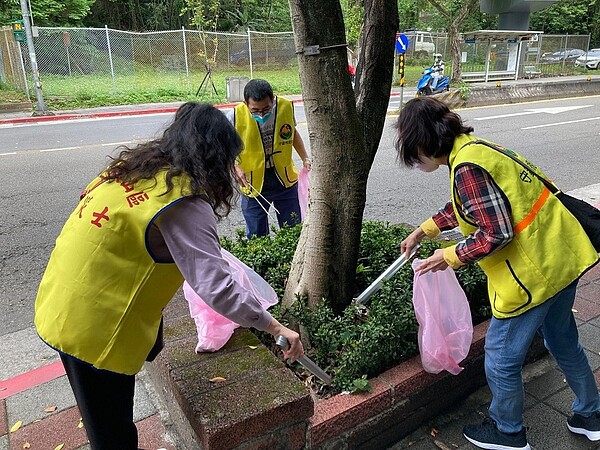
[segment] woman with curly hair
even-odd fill
[[[236,323],[286,337],[291,345],[285,356],[294,360],[303,355],[303,349],[297,333],[283,326],[266,311],[255,297],[232,279],[227,262],[222,258],[215,222],[229,213],[236,192],[234,186],[234,164],[243,143],[223,113],[210,105],[187,102],[179,108],[172,123],[159,138],[131,148],[125,147],[109,165],[83,192],[79,203],[68,219],[58,238],[40,285],[35,305],[35,324],[40,337],[59,352],[76,399],[93,450],[137,450],[138,438],[133,419],[134,377],[145,361],[154,358],[161,348],[162,311],[185,280],[213,309]]]

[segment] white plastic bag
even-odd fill
[[[464,292],[458,282],[453,269],[449,267],[445,270],[420,274],[416,270],[423,260],[415,259],[411,266],[415,269],[413,291],[413,304],[417,320],[419,324],[418,341],[422,363],[424,370],[430,373],[438,373],[445,369],[453,375],[460,373],[464,369],[458,365],[467,355],[471,346],[473,330],[470,308]]]
[[[185,297],[188,302],[191,316],[195,320],[198,336],[198,343],[196,347],[196,352],[215,352],[225,345],[239,325],[221,315],[209,307],[202,298],[197,295],[187,282],[184,282],[183,287]],[[226,250],[222,249],[222,256],[229,264],[232,276],[236,282],[240,284],[257,297],[264,308],[272,306],[278,302],[277,295],[271,286],[259,275]]]

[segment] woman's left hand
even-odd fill
[[[417,270],[421,275],[430,271],[436,272],[437,271],[446,269],[449,265],[445,260],[443,256],[443,249],[437,249],[430,257],[422,261]]]
[[[303,166],[306,170],[310,171],[312,167],[312,164],[310,159],[309,158],[305,158],[303,161]]]

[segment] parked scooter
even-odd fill
[[[435,77],[438,71],[432,67],[424,70],[421,78],[418,83],[417,88],[417,96],[431,95],[440,93],[449,90],[450,86],[450,80],[449,76],[445,75],[440,77]],[[436,78],[437,78],[437,83],[435,83]]]

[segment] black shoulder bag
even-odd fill
[[[514,152],[486,141],[482,140],[475,140],[464,145],[477,144],[481,144],[500,152],[522,166],[529,172],[534,175],[543,182],[550,192],[558,198],[561,202],[579,222],[590,240],[596,251],[600,252],[600,211],[589,203],[566,194],[558,189],[552,182],[536,171],[534,167],[518,157]]]

